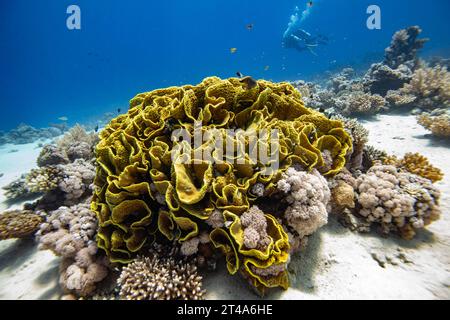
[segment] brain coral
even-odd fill
[[[127,263],[159,236],[182,243],[196,236],[202,231],[209,232],[214,244],[228,253],[227,259],[230,272],[235,273],[240,263],[248,264],[247,271],[255,279],[261,278],[250,270],[262,266],[257,256],[261,254],[266,258],[264,268],[283,261],[284,257],[265,257],[274,250],[256,254],[245,261],[239,261],[242,252],[251,251],[243,247],[243,228],[239,217],[248,210],[260,195],[269,196],[276,191],[276,182],[289,167],[296,164],[307,170],[322,168],[323,175],[335,175],[345,164],[345,159],[352,147],[351,139],[344,129],[340,121],[327,119],[324,115],[304,106],[299,93],[288,83],[273,83],[261,80],[251,87],[235,78],[224,80],[212,76],[196,86],[173,87],[140,94],[131,100],[128,112],[114,119],[100,134],[100,141],[96,148],[97,168],[95,183],[96,187],[92,207],[99,219],[98,246],[105,250],[111,261]],[[273,147],[264,139],[257,142],[269,152],[269,160],[252,161],[250,154],[256,150],[255,135],[263,129],[273,132],[278,129],[279,146]],[[284,241],[285,233],[275,218],[266,215],[272,247],[277,240]],[[217,150],[211,149],[213,144],[230,147],[235,150],[224,159]],[[194,141],[170,139],[183,128]],[[195,143],[196,128],[200,123],[203,139],[200,144]],[[193,159],[181,163],[172,159],[182,159],[181,148]],[[281,285],[284,281],[272,282],[264,280],[264,286]],[[273,167],[274,161],[272,157],[279,150],[278,167]],[[224,226],[220,227],[211,221],[220,221],[223,217]],[[324,162],[323,154],[327,154],[327,167]],[[215,161],[204,160],[209,157]]]

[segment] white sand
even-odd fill
[[[446,175],[444,181],[437,183],[442,192],[441,206],[443,213],[441,220],[435,222],[411,241],[402,240],[396,237],[383,238],[374,233],[364,235],[352,232],[341,226],[332,215],[328,224],[310,238],[307,249],[298,256],[293,257],[290,269],[296,274],[292,278],[291,288],[287,291],[275,290],[267,298],[276,299],[450,299],[450,145],[428,137],[427,132],[417,124],[413,116],[381,115],[375,120],[363,122],[371,132],[369,144],[400,156],[407,152],[419,152],[428,157],[433,164],[441,168]],[[58,259],[48,252],[38,252],[32,241],[16,240],[0,241],[0,299],[51,299],[58,298],[60,291],[57,285],[58,273]],[[239,276],[229,276],[223,264],[219,264],[217,272],[205,276],[204,284],[208,291],[207,299],[253,299],[257,298]],[[34,166],[38,152],[29,147],[14,147],[20,151],[14,154],[0,153],[0,171],[6,174],[0,180],[0,187]],[[384,268],[372,257],[372,253],[381,258],[398,256],[399,250],[412,262],[408,263],[394,258],[393,264],[387,263]]]

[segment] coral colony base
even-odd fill
[[[369,133],[358,120],[345,117],[349,115],[371,115],[401,108],[412,111],[418,118],[418,122],[436,136],[446,140],[450,135],[449,105],[450,77],[447,68],[435,61],[428,65],[416,56],[427,40],[417,38],[421,31],[418,27],[410,27],[395,34],[383,62],[373,64],[366,74],[358,78],[352,69],[345,69],[330,80],[326,87],[304,81],[276,83],[260,80],[250,86],[241,79],[206,78],[200,84],[166,88],[140,94],[131,100],[128,112],[113,119],[99,134],[86,132],[83,128],[38,130],[24,125],[1,136],[0,143],[7,143],[19,136],[18,144],[66,134],[43,147],[37,160],[37,167],[5,187],[5,196],[11,201],[37,196],[37,201],[26,203],[22,210],[7,211],[0,215],[0,240],[35,236],[40,250],[50,250],[60,257],[60,285],[66,294],[63,299],[203,299],[202,274],[215,271],[217,263],[224,264],[230,275],[240,276],[261,296],[273,288],[288,288],[290,284],[288,268],[294,254],[306,248],[308,238],[326,223],[331,213],[352,230],[367,232],[375,225],[381,233],[410,239],[440,216],[440,192],[434,184],[443,178],[443,173],[420,154],[410,153],[398,158],[367,145]]]

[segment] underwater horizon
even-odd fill
[[[419,25],[423,31],[422,36],[432,39],[422,51],[422,56],[446,56],[450,51],[450,40],[448,36],[450,3],[445,0],[426,2],[419,0],[378,1],[354,0],[339,1],[317,0],[301,25],[307,32],[323,34],[329,38],[329,44],[318,48],[316,54],[283,48],[282,37],[296,6],[304,11],[306,1],[291,0],[283,1],[259,1],[257,6],[253,1],[179,1],[159,2],[139,0],[129,2],[111,1],[76,1],[81,10],[81,30],[69,30],[66,26],[66,10],[72,1],[32,1],[18,0],[0,2],[0,100],[2,104],[0,116],[0,131],[8,131],[23,123],[43,128],[65,116],[70,124],[93,121],[104,113],[127,109],[129,100],[139,93],[165,87],[186,84],[197,84],[207,76],[233,77],[238,71],[255,78],[277,81],[310,80],[343,67],[366,68],[383,57],[384,51],[394,32],[412,25]],[[370,30],[366,27],[367,7],[374,3],[381,7],[381,30]],[[236,54],[230,53],[230,48],[237,48]],[[245,27],[250,24],[254,27],[250,30]]]

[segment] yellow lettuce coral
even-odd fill
[[[322,114],[304,106],[299,93],[289,83],[274,83],[261,80],[251,87],[235,78],[224,80],[213,76],[194,86],[173,87],[140,94],[131,100],[128,113],[115,118],[100,134],[100,141],[96,148],[97,170],[92,208],[97,214],[99,221],[98,246],[106,252],[112,262],[127,263],[144,247],[159,236],[184,242],[198,235],[200,231],[208,231],[217,247],[225,252],[230,273],[236,273],[241,265],[257,287],[287,286],[287,275],[282,272],[275,277],[256,275],[253,269],[281,265],[287,262],[287,236],[275,218],[267,216],[272,243],[266,251],[257,253],[245,252],[241,245],[239,217],[248,210],[257,198],[251,189],[257,184],[264,187],[264,194],[269,196],[276,191],[276,182],[287,168],[295,164],[301,165],[304,169],[323,168],[323,175],[334,175],[344,167],[347,154],[351,152],[352,142],[340,121],[329,119]],[[213,229],[205,221],[218,209],[232,226]],[[328,154],[328,165],[324,166],[323,152]],[[277,144],[271,143],[276,132]],[[259,157],[254,161],[255,153]]]

